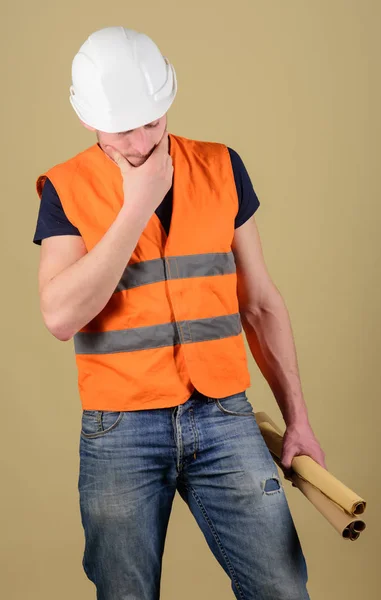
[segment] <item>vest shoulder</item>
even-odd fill
[[[191,152],[210,154],[221,153],[226,153],[227,149],[228,149],[225,143],[219,142],[203,140],[198,140],[177,135],[171,134],[176,140],[179,145],[183,147],[186,151]]]

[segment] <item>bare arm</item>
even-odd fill
[[[237,268],[237,292],[243,327],[253,356],[273,392],[286,424],[286,431],[283,437],[281,463],[287,478],[292,464],[293,457],[297,455],[308,455],[326,469],[325,455],[310,425],[306,404],[303,396],[298,367],[296,351],[289,315],[283,298],[271,279],[265,264],[258,231],[253,217],[236,230],[232,248],[235,256]]]
[[[237,290],[243,327],[253,356],[270,387],[280,408],[286,424],[308,422],[307,408],[303,396],[297,361],[296,350],[288,311],[282,296],[269,275],[264,260],[258,231],[253,217],[235,231],[233,247],[237,268]]]
[[[63,341],[71,339],[73,335],[96,316],[106,305],[118,284],[147,221],[147,215],[133,205],[124,206],[113,223],[99,242],[88,253],[82,238],[78,236],[56,236],[47,238],[42,241],[39,274],[39,285],[41,310],[46,326],[53,335]]]

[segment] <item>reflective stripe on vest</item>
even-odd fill
[[[242,330],[239,312],[235,314],[203,319],[177,321],[158,325],[100,332],[78,332],[74,337],[75,354],[107,354],[157,348],[166,346],[219,339],[238,335]],[[175,279],[230,274],[236,271],[234,256],[232,252],[226,253],[211,253],[172,257],[167,257],[135,263],[127,267],[114,293],[144,285]]]
[[[94,332],[88,333],[78,332],[74,337],[75,354],[109,354],[121,352],[128,352],[176,345],[181,343],[185,344],[218,339],[235,336],[241,332],[241,326],[240,313],[230,315],[203,319],[172,322],[160,325],[101,332]]]
[[[160,282],[167,280],[174,279],[230,274],[234,273],[236,269],[233,253],[230,252],[226,253],[218,253],[196,254],[192,255],[167,257],[140,262],[127,266],[119,283],[115,291],[116,292],[148,284]]]

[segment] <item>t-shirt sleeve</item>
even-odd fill
[[[259,201],[248,173],[242,160],[238,153],[231,148],[228,147],[232,165],[239,202],[239,209],[235,221],[235,228],[237,228],[244,224],[256,211],[260,205]]]
[[[63,209],[62,204],[56,191],[51,181],[47,178],[44,185],[41,198],[35,234],[32,242],[40,246],[42,239],[58,235],[81,235],[79,231],[68,219]]]

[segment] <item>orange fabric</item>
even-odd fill
[[[83,409],[112,410],[133,410],[168,407],[186,402],[195,387],[206,396],[217,398],[240,392],[250,387],[250,377],[242,332],[237,336],[160,348],[109,354],[76,355],[79,390]],[[238,199],[228,148],[223,144],[198,141],[170,134],[170,155],[174,166],[172,219],[168,238],[155,212],[146,226],[128,264],[165,257],[209,253],[230,252],[234,234],[234,222],[238,209]],[[166,280],[114,293],[105,308],[80,331],[87,332],[107,331],[155,325],[176,321],[223,316],[239,312],[235,274]],[[89,251],[96,245],[114,221],[123,203],[123,183],[119,167],[95,144],[67,161],[55,166],[38,177],[36,185],[40,198],[46,177],[52,181],[68,218],[79,230]]]

